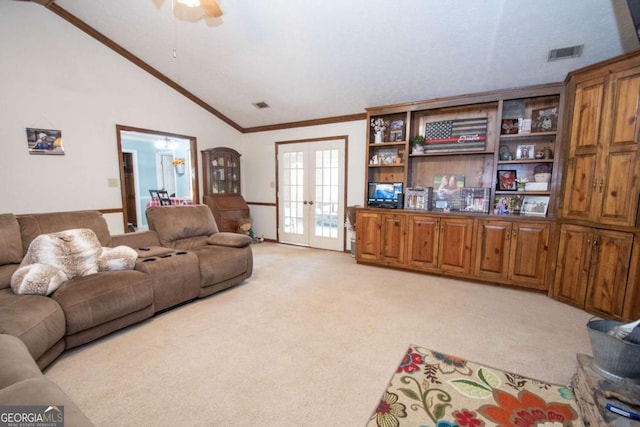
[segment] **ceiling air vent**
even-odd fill
[[[256,108],[261,109],[269,108],[269,106],[266,102],[263,101],[254,103],[253,104]]]
[[[562,59],[577,57],[581,55],[583,48],[583,44],[577,45],[568,47],[553,49],[549,51],[548,61],[552,61]]]

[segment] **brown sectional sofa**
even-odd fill
[[[219,232],[210,209],[206,205],[153,207],[146,210],[150,230],[111,236],[104,218],[99,211],[78,211],[24,215],[0,214],[0,329],[0,333],[19,338],[39,367],[43,369],[55,360],[65,349],[75,347],[151,317],[156,313],[199,297],[207,296],[240,283],[252,275],[253,260],[249,237],[240,234]],[[10,286],[11,277],[18,268],[32,240],[41,234],[52,233],[75,228],[88,228],[93,230],[103,247],[128,246],[137,250],[138,254],[134,270],[106,271],[68,280],[49,296],[14,294]],[[0,335],[0,351],[8,340]],[[6,403],[0,388],[0,406]],[[0,379],[6,374],[0,366]]]

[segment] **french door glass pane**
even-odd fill
[[[315,228],[314,232],[316,237],[327,237],[336,238],[338,234],[337,214],[338,204],[338,157],[339,153],[337,149],[328,149],[315,151],[316,179],[314,192],[315,194]]]
[[[284,206],[284,229],[286,233],[299,234],[304,234],[303,201],[304,177],[304,173],[303,152],[289,152],[283,154],[283,163],[284,171],[283,176],[284,180],[282,189],[283,193],[282,198]]]

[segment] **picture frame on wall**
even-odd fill
[[[30,154],[39,155],[65,155],[62,141],[61,130],[44,129],[36,128],[26,128],[28,150]]]
[[[538,216],[546,216],[548,209],[549,200],[549,196],[525,196],[523,201],[521,210],[521,214],[525,215]]]
[[[517,177],[517,173],[516,170],[498,170],[497,174],[498,181],[497,179],[498,190],[503,191],[517,191],[517,185],[516,181]]]

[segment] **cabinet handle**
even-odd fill
[[[593,189],[595,190],[597,187],[597,179],[594,178],[592,185]]]
[[[605,180],[601,179],[600,182],[599,189],[602,194],[603,186],[603,181]]]

